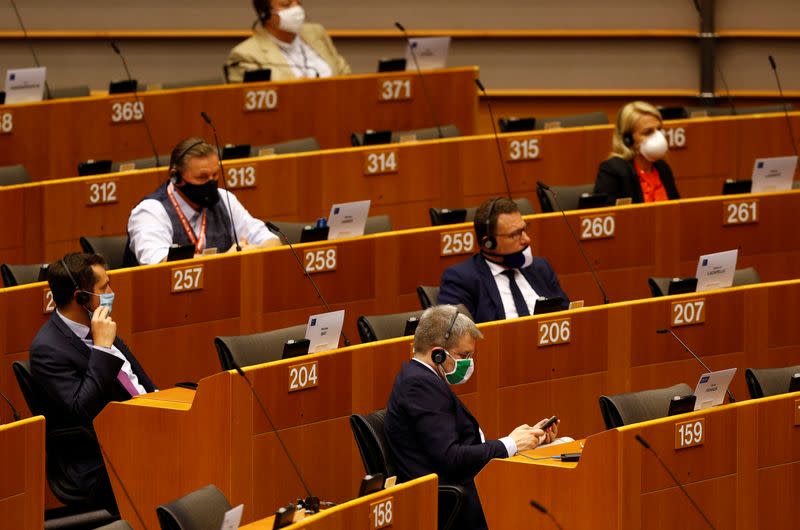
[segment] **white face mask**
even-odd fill
[[[298,34],[305,22],[306,15],[303,7],[299,5],[295,5],[286,9],[281,10],[277,12],[279,19],[278,29],[294,34]]]
[[[668,144],[664,134],[661,130],[656,130],[653,134],[649,135],[640,146],[640,152],[648,161],[653,162],[660,160],[665,156],[668,150]]]

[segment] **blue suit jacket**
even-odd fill
[[[493,276],[485,260],[479,253],[469,259],[445,270],[442,275],[437,304],[463,304],[471,313],[475,323],[506,319],[500,294]],[[557,276],[546,259],[535,256],[532,265],[520,271],[540,297],[563,297],[565,310],[569,306],[569,300],[559,283]]]
[[[473,477],[493,458],[507,458],[507,450],[500,440],[491,440],[481,443],[478,422],[443,380],[430,369],[413,360],[405,364],[396,378],[388,404],[384,428],[387,442],[395,458],[399,480],[405,481],[432,473],[438,473],[441,483],[461,485],[467,491],[467,499],[453,528],[464,529],[486,529],[486,523]]]

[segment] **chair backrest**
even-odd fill
[[[412,317],[419,318],[423,311],[413,311],[409,312],[370,316],[360,316],[357,321],[358,330],[362,343],[374,342],[404,336],[405,329],[407,321]]]
[[[24,165],[20,164],[5,166],[0,167],[0,186],[22,184],[31,182],[30,177]]]
[[[751,398],[755,399],[765,397],[782,394],[788,392],[791,379],[795,373],[800,373],[800,365],[778,368],[765,368],[759,369],[747,368],[745,374],[746,381]]]
[[[133,528],[128,521],[122,519],[103,526],[95,529],[96,530],[133,530]]]
[[[777,105],[770,105],[750,107],[736,107],[736,115],[744,115],[759,114],[784,112],[784,107],[781,103]],[[794,104],[787,104],[786,109],[790,112],[795,110]]]
[[[541,130],[553,127],[551,124],[559,123],[561,128],[585,126],[598,125],[604,125],[609,123],[607,113],[600,111],[595,112],[559,117],[551,117],[537,118],[535,126],[535,130]]]
[[[302,340],[305,336],[306,324],[264,332],[237,336],[215,337],[214,341],[217,351],[222,371],[234,369],[233,360],[241,367],[256,365],[281,359],[285,343],[290,340]]]
[[[686,114],[690,119],[699,115],[701,116],[705,113],[706,116],[711,117],[728,116],[732,115],[732,110],[730,106],[716,107],[691,106],[686,108]],[[738,115],[738,108],[737,113]]]
[[[423,310],[436,305],[440,288],[439,286],[417,286],[417,292],[420,303]]]
[[[523,197],[523,198],[512,199],[517,205],[522,216],[523,215],[532,215],[536,213],[533,205],[529,199]],[[445,208],[430,208],[429,211],[432,226],[436,226],[446,223],[442,218],[442,213]],[[467,207],[464,222],[473,222],[478,208],[478,207]]]
[[[223,493],[214,485],[209,485],[169,503],[158,506],[156,510],[160,525],[162,530],[217,530],[221,528],[225,513],[231,509],[230,503]]]
[[[218,85],[224,84],[224,80],[219,77],[193,80],[162,83],[162,89],[166,90],[173,89],[177,89],[191,87],[198,87]]]
[[[367,474],[383,473],[385,477],[396,476],[396,467],[393,456],[386,441],[384,430],[384,425],[386,413],[386,409],[380,409],[366,415],[354,414],[350,416],[350,424],[357,445],[359,449],[364,467]]]
[[[80,236],[80,243],[83,251],[87,253],[95,253],[103,256],[109,269],[118,269],[124,267],[124,257],[127,244],[127,235],[123,236],[104,236],[92,237]]]
[[[158,165],[155,156],[146,157],[142,158],[112,163],[112,172],[119,172],[123,165],[133,164],[135,170],[148,169],[159,167],[165,167],[169,165],[170,155],[159,155]]]
[[[50,88],[49,92],[50,96],[49,99],[58,99],[82,97],[87,97],[91,95],[90,87],[87,85],[78,85],[78,86],[55,88]]]
[[[38,282],[44,264],[16,265],[0,264],[0,276],[5,287],[10,287]]]
[[[255,157],[260,156],[259,153],[262,149],[272,149],[275,155],[317,151],[322,148],[316,138],[312,137],[308,137],[299,139],[273,144],[251,147],[250,157]]]
[[[757,271],[754,267],[749,267],[747,268],[735,270],[732,286],[737,286],[755,284],[761,283],[761,278]]]
[[[652,297],[659,297],[664,296],[668,293],[669,285],[671,278],[663,277],[648,277],[648,285],[650,289]]]
[[[290,243],[295,244],[299,244],[304,227],[314,227],[316,222],[300,222],[270,221],[282,231]],[[384,232],[388,232],[392,230],[391,221],[389,215],[369,216],[366,221],[364,235]]]
[[[45,415],[47,407],[46,402],[46,398],[43,390],[33,378],[30,369],[29,360],[13,361],[12,368],[19,387],[29,409],[34,416],[39,415]]]
[[[670,387],[600,397],[599,401],[601,412],[607,429],[610,429],[668,416],[670,401],[676,396],[684,396],[692,394],[692,390],[685,382]]]
[[[405,136],[409,136],[414,135],[417,141],[431,140],[440,138],[438,127],[431,127],[430,128],[426,128],[404,131],[397,131],[392,133],[392,142],[395,143],[399,142]],[[446,138],[458,137],[461,135],[460,131],[456,125],[449,124],[441,126],[441,137]]]
[[[387,215],[380,215],[378,216],[371,216],[366,219],[364,234],[371,234],[387,232],[392,232],[391,218]]]
[[[556,202],[552,196],[554,191],[558,203],[565,211],[578,209],[580,197],[585,193],[591,194],[594,188],[594,184],[585,184],[573,186],[551,186],[551,190],[545,190],[541,189],[537,190],[537,194],[540,204],[542,212],[552,212],[557,211]]]

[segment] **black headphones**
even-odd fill
[[[61,259],[60,262],[64,268],[68,276],[72,282],[75,289],[78,293],[75,297],[76,301],[79,305],[84,306],[89,302],[89,295],[83,292],[82,291],[70,271],[64,259]]]
[[[501,198],[496,198],[491,201],[484,228],[485,233],[481,238],[480,245],[487,250],[493,250],[498,247],[496,238],[493,234],[494,230],[494,224],[492,221],[493,212],[496,204]]]
[[[437,347],[432,350],[431,354],[432,360],[436,365],[440,365],[444,363],[448,352],[444,347]],[[444,344],[446,344],[450,337],[454,326],[459,315],[459,310],[456,308],[454,316],[444,336]]]
[[[271,5],[270,0],[253,0],[253,5],[258,17],[258,21],[263,25],[271,18]]]
[[[617,118],[617,130],[621,137],[623,144],[630,149],[633,149],[635,144],[633,136],[630,132],[623,133],[621,123],[622,114],[625,107],[623,107],[619,112]]]
[[[174,185],[179,184],[183,179],[183,178],[178,168],[181,162],[190,150],[199,145],[200,145],[206,142],[203,139],[192,144],[181,153],[171,164],[170,171],[170,179]]]

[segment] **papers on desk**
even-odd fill
[[[412,48],[416,57],[420,70],[428,70],[445,68],[449,51],[451,37],[429,37],[425,38],[408,38],[409,44],[406,49],[406,70],[415,70],[416,66],[412,52]]]
[[[220,530],[237,530],[240,525],[243,512],[243,504],[240,504],[225,513],[223,521]]]
[[[726,395],[727,390],[736,372],[736,368],[728,369],[702,374],[700,378],[694,393],[696,397],[695,411],[704,409],[722,404]]]
[[[347,203],[335,204],[332,206],[330,215],[328,221],[329,230],[328,235],[328,240],[340,239],[351,237],[358,237],[363,235],[370,207],[371,201],[367,200]]]
[[[42,101],[45,87],[46,67],[35,67],[37,68],[11,69],[7,71],[5,80],[6,104],[32,102]]]
[[[738,255],[738,249],[733,250],[704,255],[699,258],[698,264],[696,272],[697,284],[696,291],[698,292],[730,287],[732,286]]]
[[[755,160],[752,176],[752,182],[751,193],[782,191],[787,191],[792,189],[793,180],[797,165],[798,160],[798,156],[787,156],[783,157],[761,158]]]
[[[309,340],[309,353],[315,353],[332,350],[338,348],[339,339],[343,325],[345,310],[330,312],[311,316],[306,329],[305,338]]]

